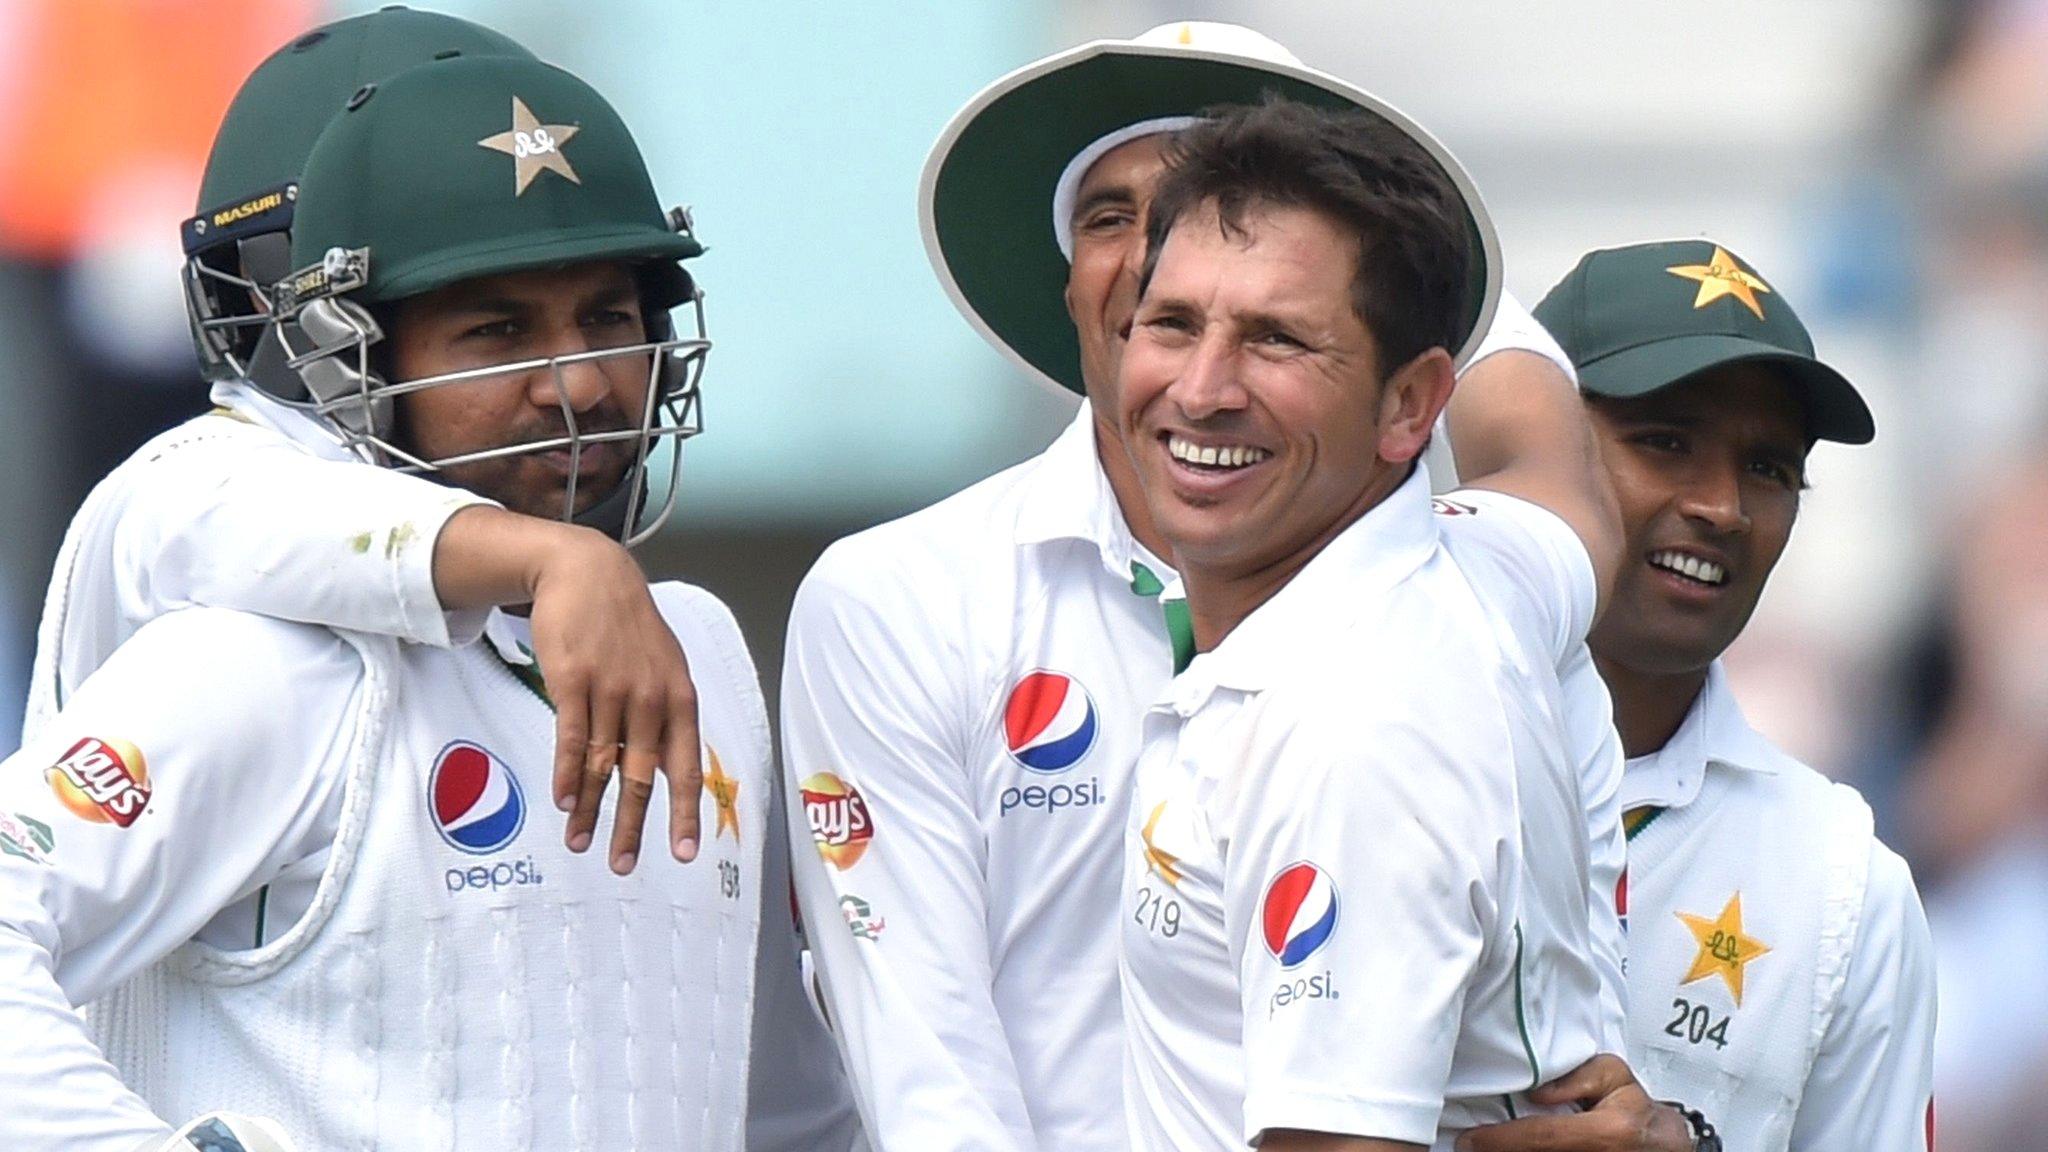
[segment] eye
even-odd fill
[[[636,325],[640,322],[638,315],[623,309],[601,309],[587,316],[584,320],[586,327],[607,328],[631,325]]]
[[[1687,450],[1688,445],[1684,438],[1677,433],[1666,430],[1650,430],[1638,433],[1631,438],[1631,442],[1654,452],[1667,453],[1682,453]]]
[[[1160,333],[1192,334],[1195,330],[1192,321],[1183,315],[1176,313],[1159,313],[1138,321],[1139,326]]]
[[[513,338],[521,334],[522,329],[518,322],[512,319],[506,318],[478,324],[464,330],[461,334],[461,339],[475,339],[488,340]]]
[[[1803,475],[1798,470],[1777,461],[1760,459],[1752,462],[1750,466],[1751,473],[1791,491],[1800,491],[1805,487]]]
[[[1115,231],[1134,225],[1137,219],[1136,212],[1127,206],[1111,206],[1097,209],[1088,213],[1080,219],[1075,229],[1077,233],[1097,234]]]
[[[1254,339],[1254,343],[1273,350],[1290,351],[1307,351],[1308,345],[1287,332],[1276,330],[1269,330],[1259,335]]]

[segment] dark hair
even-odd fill
[[[1456,352],[1470,306],[1468,277],[1473,255],[1463,198],[1440,163],[1407,133],[1381,118],[1363,112],[1330,110],[1268,95],[1258,104],[1209,110],[1202,121],[1178,133],[1168,151],[1168,166],[1151,205],[1141,292],[1149,285],[1166,237],[1183,215],[1212,203],[1225,236],[1243,235],[1245,213],[1259,207],[1305,208],[1324,215],[1356,236],[1360,250],[1351,293],[1354,312],[1374,335],[1382,377],[1434,346]]]

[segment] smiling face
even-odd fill
[[[1386,375],[1378,362],[1376,339],[1353,307],[1360,243],[1328,218],[1308,209],[1253,204],[1244,214],[1241,229],[1226,234],[1211,203],[1182,214],[1166,237],[1136,316],[1121,366],[1119,425],[1139,475],[1152,518],[1190,578],[1255,579],[1273,573],[1289,574],[1403,481],[1452,385],[1449,356],[1434,348]]]
[[[1624,399],[1588,396],[1588,409],[1621,507],[1627,547],[1609,606],[1590,640],[1599,658],[1638,673],[1660,675],[1700,671],[1720,655],[1744,629],[1786,544],[1799,508],[1807,447],[1802,410],[1778,371],[1759,364],[1736,364],[1709,370],[1647,395]]]
[[[1117,365],[1127,327],[1137,302],[1139,277],[1144,259],[1146,215],[1165,162],[1169,136],[1159,133],[1126,142],[1104,154],[1088,170],[1078,188],[1070,222],[1073,252],[1064,300],[1078,336],[1084,384],[1090,399],[1101,412],[1114,412]]]
[[[571,267],[481,277],[398,302],[390,328],[391,377],[400,382],[518,362],[642,344],[648,340],[637,283],[625,264],[600,261]],[[497,448],[567,437],[571,411],[578,435],[639,428],[650,382],[650,357],[643,352],[488,375],[473,380],[430,387],[398,396],[398,442],[407,452],[431,461]],[[440,477],[526,514],[561,518],[571,475],[570,451],[564,447],[444,467]],[[583,445],[576,469],[575,511],[583,511],[619,487],[633,461],[636,447],[629,439]]]

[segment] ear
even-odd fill
[[[1428,444],[1439,414],[1450,398],[1456,380],[1449,353],[1439,346],[1425,351],[1395,371],[1382,388],[1378,414],[1379,438],[1378,455],[1391,464],[1405,464],[1419,457]]]

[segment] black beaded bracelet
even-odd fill
[[[1724,1152],[1722,1142],[1714,1127],[1701,1112],[1677,1101],[1660,1101],[1679,1112],[1690,1128],[1694,1141],[1694,1152]]]

